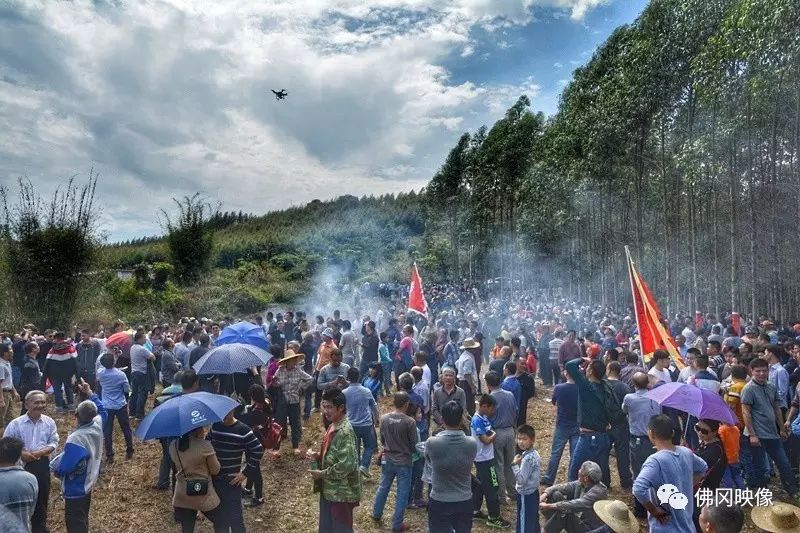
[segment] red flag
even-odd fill
[[[408,310],[417,312],[428,319],[428,310],[426,301],[423,292],[422,281],[418,271],[416,263],[412,265],[409,294],[408,305]]]
[[[668,351],[675,366],[681,370],[684,366],[682,359],[671,336],[667,331],[664,325],[661,313],[649,288],[636,269],[630,255],[629,249],[625,247],[627,257],[634,307],[639,334],[640,348],[645,362],[649,361],[654,351],[660,349]]]

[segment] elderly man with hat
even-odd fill
[[[605,525],[592,531],[591,533],[638,533],[640,529],[637,519],[624,502],[617,500],[600,500],[593,503],[593,508],[598,517],[602,520]]]
[[[479,347],[479,343],[472,338],[466,338],[462,344],[462,352],[456,363],[456,369],[458,384],[464,391],[466,398],[466,409],[472,417],[475,411],[475,395],[478,390],[478,376],[474,356],[469,350]]]
[[[608,493],[606,486],[601,482],[602,470],[596,462],[586,461],[579,467],[578,480],[552,486],[541,495],[540,502],[540,509],[546,521],[543,527],[544,533],[560,533],[563,529],[568,533],[578,533],[601,528],[604,524],[595,512],[594,507],[595,502],[605,499]]]
[[[305,389],[311,385],[313,378],[298,366],[298,362],[305,357],[303,353],[297,353],[289,349],[284,352],[284,356],[278,363],[279,367],[273,378],[273,385],[280,386],[285,399],[285,412],[291,427],[291,438],[293,451],[298,457],[301,453],[299,448],[302,432],[300,400]],[[277,421],[286,427],[286,418]]]

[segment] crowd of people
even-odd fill
[[[435,285],[428,289],[429,318],[406,312],[401,291],[388,286],[356,289],[349,311],[307,316],[303,311],[268,312],[251,318],[269,340],[270,362],[240,375],[200,375],[192,368],[215,344],[230,318],[220,322],[189,317],[176,323],[132,329],[120,321],[107,331],[39,332],[31,323],[14,334],[0,333],[0,426],[0,504],[12,513],[21,531],[46,532],[50,477],[60,478],[68,532],[88,531],[92,489],[105,463],[114,462],[114,421],[124,435],[127,459],[136,452],[131,428],[152,408],[199,390],[238,397],[240,405],[220,421],[175,438],[161,438],[162,458],[154,488],[171,492],[174,516],[182,531],[193,531],[199,511],[221,532],[245,532],[244,508],[263,505],[262,456],[278,456],[290,447],[292,456],[310,461],[309,476],[319,497],[319,532],[353,532],[353,510],[370,499],[363,491],[365,481],[379,475],[370,513],[376,526],[406,531],[406,511],[426,508],[429,532],[467,532],[477,520],[489,527],[527,532],[639,531],[639,519],[646,519],[651,532],[740,532],[744,517],[740,506],[709,502],[695,506],[697,490],[763,489],[777,472],[787,500],[797,498],[800,439],[792,430],[800,410],[800,324],[780,327],[764,316],[747,322],[741,334],[731,316],[675,316],[669,323],[681,360],[660,349],[645,361],[637,347],[635,322],[629,313],[559,301],[543,304],[532,294],[507,300],[485,297],[468,285]],[[647,392],[672,381],[720,393],[736,415],[736,425],[701,419],[657,404]],[[551,427],[537,427],[528,420],[528,402],[538,394],[551,400],[557,413]],[[301,450],[302,434],[315,411],[322,414],[325,435],[318,449]],[[751,516],[766,531],[779,513],[800,518],[800,509],[779,503]],[[75,425],[63,444],[55,421],[46,414],[50,392],[56,413],[74,413]],[[684,509],[665,507],[656,492],[669,483],[688,498]],[[609,497],[613,454],[621,490],[632,494],[633,507]],[[536,447],[537,432],[553,433],[546,465]],[[129,330],[131,343],[109,345],[106,339]],[[392,517],[383,517],[392,486],[396,491]]]

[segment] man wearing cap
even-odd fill
[[[608,491],[605,485],[601,482],[602,472],[600,467],[597,463],[590,461],[583,462],[578,471],[578,480],[552,486],[545,490],[540,499],[540,508],[546,521],[543,527],[544,533],[560,533],[563,529],[570,533],[578,533],[595,529],[603,526],[603,522],[594,511],[594,503],[607,497]]]
[[[468,350],[480,346],[473,338],[468,338],[464,340],[462,347],[464,349],[456,362],[456,368],[458,384],[464,391],[466,398],[466,409],[471,417],[475,412],[475,404],[474,400],[477,389],[477,376],[474,357]]]
[[[331,362],[331,351],[337,347],[333,339],[333,330],[330,328],[324,328],[320,334],[321,342],[317,350],[317,357],[313,377],[316,384],[316,388],[314,400],[314,410],[319,410],[321,401],[322,391],[319,387],[318,381],[320,370]]]
[[[273,378],[272,385],[280,387],[284,396],[286,413],[291,427],[291,441],[295,455],[300,456],[299,446],[302,435],[300,400],[303,391],[311,385],[313,378],[299,367],[297,365],[300,360],[305,357],[302,353],[296,353],[290,349],[285,351],[284,356],[278,363],[279,367]],[[277,421],[286,427],[286,419]]]

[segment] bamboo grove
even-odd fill
[[[568,296],[584,301],[625,306],[629,290],[622,246],[629,244],[643,273],[668,312],[723,312],[732,310],[782,319],[798,318],[800,282],[795,274],[800,213],[800,5],[794,0],[653,0],[634,24],[618,28],[564,89],[557,114],[549,119],[529,111],[529,100],[523,96],[494,127],[462,136],[427,189],[429,231],[441,231],[452,244],[446,268],[455,277],[473,276],[523,280],[526,285],[560,285]]]

